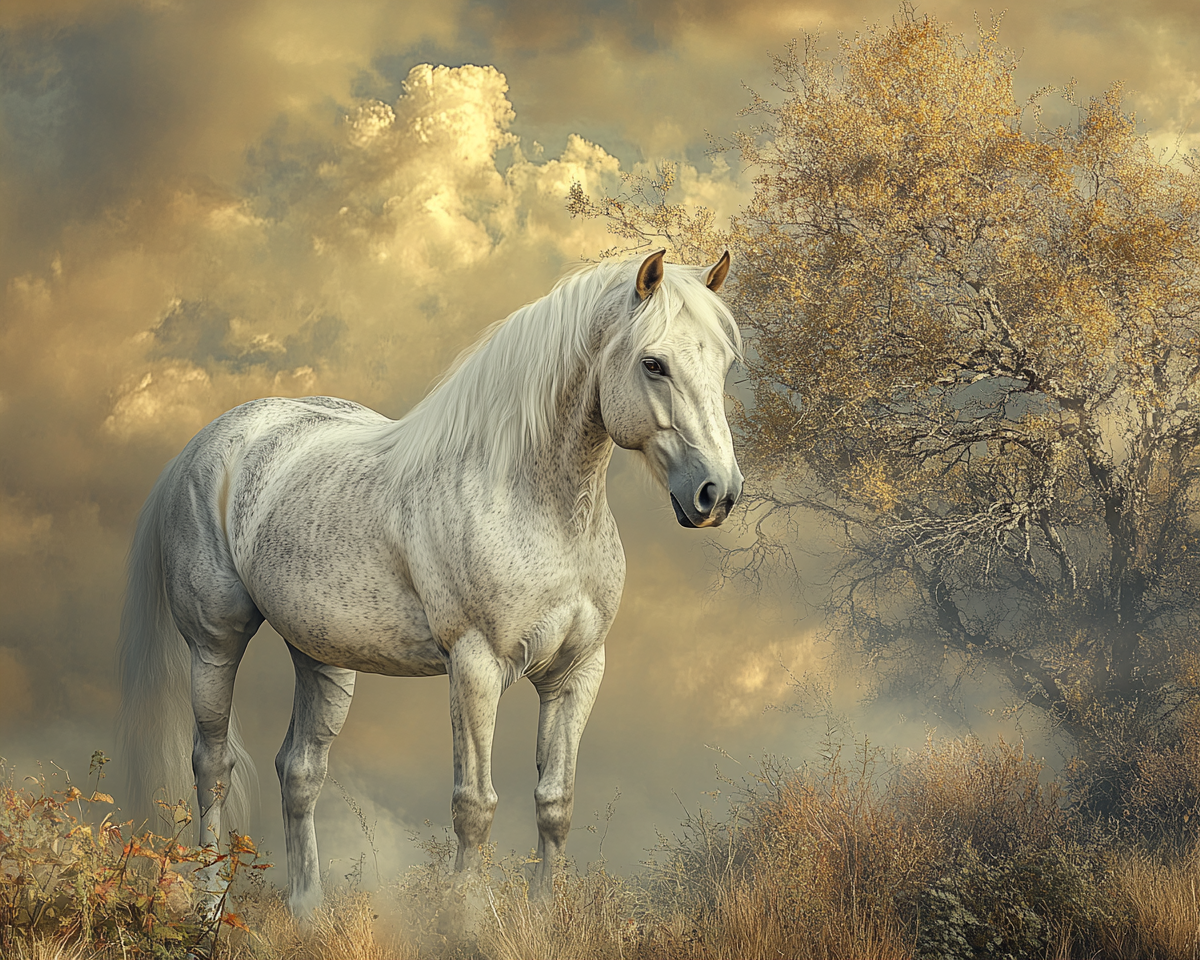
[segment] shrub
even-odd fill
[[[66,777],[65,790],[50,790],[44,775],[35,779],[32,788],[16,786],[11,769],[0,779],[0,947],[6,955],[21,941],[52,940],[85,944],[101,949],[117,944],[123,956],[162,957],[214,951],[223,927],[246,930],[246,923],[221,899],[212,919],[200,919],[192,911],[192,887],[185,875],[196,869],[220,862],[222,878],[231,883],[243,870],[261,871],[270,865],[259,862],[253,843],[246,837],[232,835],[227,854],[208,848],[189,848],[179,843],[179,835],[192,820],[186,803],[170,807],[179,830],[173,838],[133,832],[132,823],[115,823],[111,810],[96,820],[100,808],[113,804],[112,797],[97,790],[106,760],[99,752],[92,757],[97,789],[84,793]]]
[[[902,763],[889,762],[863,742],[850,765],[834,747],[823,766],[792,771],[770,762],[738,796],[724,819],[703,810],[686,821],[683,836],[662,844],[655,859],[655,895],[690,917],[689,935],[672,955],[902,956],[966,958],[1039,956],[1101,950],[1110,929],[1123,923],[1111,894],[1113,855],[1078,841],[1065,794],[1057,782],[1044,782],[1042,763],[1001,740],[991,747],[969,738],[928,746]]]
[[[1114,840],[1181,855],[1200,841],[1200,706],[1186,703],[1167,717],[1143,716],[1133,709],[1097,709],[1089,718],[1089,727],[1077,737],[1078,752],[1067,769],[1066,782],[1081,824]]]
[[[898,817],[932,854],[915,898],[910,891],[897,892],[904,914],[916,929],[915,954],[919,957],[973,958],[1042,956],[1065,936],[1079,947],[1096,945],[1111,918],[1105,910],[1102,890],[1109,878],[1112,860],[1098,849],[1077,843],[1064,791],[1056,781],[1043,782],[1044,764],[1001,739],[989,747],[974,737],[935,744],[931,741],[899,770],[889,792]]]
[[[923,751],[910,757],[898,770],[888,793],[897,815],[913,831],[944,853],[964,845],[985,856],[1012,855],[1022,850],[1047,848],[1068,829],[1064,792],[1056,782],[1042,783],[1043,764],[1025,753],[1022,746],[1010,746],[1001,737],[994,746],[987,746],[975,737],[936,743],[930,738]]]
[[[1054,948],[1065,938],[1092,954],[1103,939],[1103,932],[1112,919],[1105,904],[1106,872],[1086,853],[1057,842],[1047,849],[1025,849],[999,856],[984,856],[967,843],[921,889],[915,904],[915,957],[931,960],[974,960],[981,957],[1008,960],[1055,954]]]

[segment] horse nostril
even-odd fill
[[[695,502],[698,510],[702,516],[709,516],[717,504],[718,496],[717,485],[711,481],[706,483],[702,486],[697,494]]]

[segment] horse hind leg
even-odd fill
[[[216,847],[225,839],[223,811],[246,807],[245,789],[254,778],[253,765],[230,731],[235,676],[247,646],[265,619],[237,573],[221,521],[212,507],[219,498],[214,490],[223,469],[201,446],[177,460],[163,480],[160,543],[164,589],[170,612],[190,651],[192,709],[194,718],[192,764],[195,779],[201,844]],[[220,864],[215,863],[197,873],[206,911],[212,913],[224,891],[219,879]]]
[[[354,671],[321,663],[288,644],[295,671],[294,706],[288,733],[275,761],[281,787],[289,885],[288,905],[296,917],[307,918],[322,902],[318,852],[314,820],[315,806],[326,777],[329,748],[343,726],[353,695],[356,675]]]
[[[222,839],[222,813],[232,782],[235,754],[229,735],[229,729],[236,672],[248,643],[258,624],[254,622],[241,631],[227,636],[223,642],[200,642],[189,640],[191,651],[191,693],[195,722],[192,759],[200,818],[200,843],[216,849]],[[215,863],[199,871],[197,880],[208,911],[214,909],[223,891],[219,876],[219,864]]]

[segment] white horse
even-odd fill
[[[449,675],[454,777],[452,816],[458,843],[456,870],[478,865],[497,802],[489,766],[499,696],[519,677],[529,677],[540,696],[535,802],[539,842],[534,887],[542,896],[551,892],[555,858],[563,852],[571,820],[577,748],[604,671],[604,640],[621,598],[626,562],[604,487],[613,444],[642,453],[654,477],[668,489],[677,519],[685,527],[718,526],[738,499],[742,483],[724,410],[724,380],[741,347],[737,326],[716,293],[728,273],[728,253],[710,269],[665,264],[661,250],[641,262],[603,263],[564,279],[547,296],[494,325],[410,414],[395,422],[350,401],[325,397],[253,400],[228,412],[200,431],[164,470],[141,512],[131,550],[121,635],[122,731],[131,774],[131,808],[144,811],[165,788],[168,801],[197,791],[202,842],[216,843],[244,803],[252,765],[230,723],[235,675],[246,646],[265,618],[286,641],[296,670],[292,721],[276,762],[282,793],[291,910],[304,917],[322,901],[313,815],[332,743],[348,714],[357,671],[397,676]],[[201,878],[212,896],[216,868]]]

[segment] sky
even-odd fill
[[[894,2],[599,2],[580,7],[555,2],[247,0],[195,3],[166,0],[0,0],[0,751],[21,775],[53,761],[80,780],[94,748],[114,755],[115,649],[125,558],[137,511],[162,467],[205,424],[228,408],[259,396],[337,394],[400,417],[485,326],[545,293],[564,270],[614,244],[601,223],[570,218],[564,200],[574,180],[593,194],[618,188],[620,175],[672,159],[680,164],[678,199],[730,215],[750,196],[753,172],[708,147],[754,121],[738,114],[753,90],[770,91],[772,57],[803,32],[819,30],[826,43],[896,15]],[[582,863],[604,854],[617,869],[634,870],[658,832],[675,832],[684,809],[721,804],[717,794],[765,753],[811,758],[826,724],[815,707],[793,711],[789,673],[817,677],[859,734],[887,747],[917,747],[931,723],[957,733],[917,703],[860,704],[871,675],[831,655],[812,601],[820,594],[820,536],[813,530],[810,592],[767,599],[729,588],[714,590],[709,540],[738,534],[683,531],[667,503],[618,450],[608,485],[630,562],[624,601],[609,638],[607,674],[581,749],[572,852]],[[1000,39],[1019,54],[1018,93],[1077,80],[1079,95],[1093,97],[1118,80],[1152,143],[1165,149],[1200,147],[1200,19],[1191,0],[1012,1],[1005,11]],[[451,771],[446,679],[362,678],[329,770],[376,822],[382,872],[392,874],[421,857],[408,836],[448,826]],[[282,641],[264,626],[242,664],[235,701],[263,781],[259,836],[281,858],[281,828],[272,758],[287,729],[293,679]],[[520,683],[502,700],[495,749],[498,847],[524,852],[532,845],[536,694]],[[317,809],[323,856],[334,879],[365,846],[354,816],[331,784]],[[1057,742],[1043,730],[1002,721],[1003,691],[979,676],[971,694],[973,730],[1026,740],[1053,757]],[[915,6],[970,37],[991,10],[948,0]],[[619,790],[610,824],[603,811]]]

